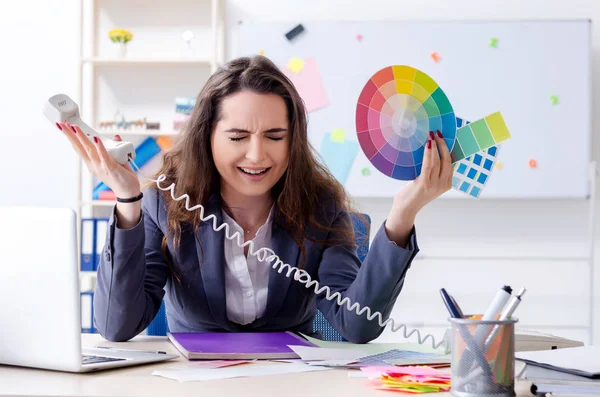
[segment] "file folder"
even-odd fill
[[[102,252],[106,241],[108,226],[108,218],[95,218],[95,260],[93,270],[97,272],[99,262],[101,258]]]
[[[95,243],[95,218],[82,218],[81,237],[80,241],[81,247],[81,271],[94,271],[96,266]]]
[[[94,314],[93,305],[94,291],[86,291],[80,293],[80,297],[81,321],[81,333],[97,333],[97,331],[94,322]]]

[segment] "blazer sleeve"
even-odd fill
[[[411,231],[407,248],[398,246],[388,238],[383,222],[377,232],[363,263],[358,259],[355,248],[339,245],[329,246],[324,250],[318,273],[321,286],[330,286],[331,293],[340,292],[340,300],[346,300],[342,307],[337,304],[338,299],[326,300],[324,292],[318,296],[318,307],[330,323],[344,338],[353,343],[366,343],[378,337],[385,329],[379,325],[379,315],[368,320],[366,311],[357,316],[355,304],[360,304],[360,308],[369,307],[372,313],[381,312],[381,323],[388,319],[402,288],[406,274],[419,249],[417,244],[415,227]],[[348,213],[338,215],[332,227],[337,228],[344,224],[351,224]],[[350,306],[352,311],[346,310]]]
[[[165,293],[163,289],[170,274],[170,269],[164,258],[161,246],[164,235],[158,225],[159,193],[153,189],[148,189],[144,193],[141,218],[138,224],[130,229],[121,229],[117,228],[116,205],[109,220],[108,234],[100,259],[97,274],[98,278],[94,297],[94,317],[98,331],[106,339],[112,341],[127,341],[140,333],[151,323],[158,311]]]

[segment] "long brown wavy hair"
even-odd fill
[[[307,226],[338,232],[328,234],[336,237],[322,242],[326,244],[347,244],[355,249],[355,239],[352,224],[345,224],[338,230],[330,229],[318,215],[323,213],[324,199],[335,205],[335,210],[355,213],[343,187],[329,171],[317,160],[318,155],[308,140],[306,110],[303,102],[293,84],[278,68],[274,63],[264,56],[237,58],[224,65],[210,77],[198,95],[189,121],[171,150],[165,153],[162,168],[156,173],[167,177],[160,185],[167,186],[174,183],[176,198],[187,192],[190,198],[190,205],[203,204],[213,195],[220,195],[220,177],[213,160],[210,137],[221,116],[221,102],[228,96],[243,90],[280,96],[286,103],[291,141],[289,147],[289,163],[288,168],[273,188],[272,192],[278,217],[275,217],[301,248],[302,260],[298,267],[302,267],[305,256],[304,239],[315,241],[306,232]],[[176,252],[180,242],[182,224],[188,223],[196,233],[201,222],[198,211],[189,212],[185,207],[185,200],[174,201],[169,192],[163,192],[168,208],[167,213],[168,227]],[[167,237],[163,241],[163,251],[167,259]]]

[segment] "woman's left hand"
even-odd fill
[[[410,182],[395,196],[392,208],[385,224],[385,228],[389,239],[403,247],[407,245],[410,232],[413,226],[416,215],[424,206],[449,190],[452,186],[453,167],[449,150],[441,134],[438,130],[436,135],[432,131],[425,146],[422,169],[420,175],[414,180]]]

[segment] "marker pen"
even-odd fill
[[[505,285],[498,291],[489,307],[482,317],[482,321],[492,321],[497,319],[503,309],[510,298],[512,293],[512,287]],[[480,325],[476,331],[474,337],[478,344],[483,347],[483,344],[487,335],[485,334],[489,333],[490,326],[486,325]]]
[[[522,287],[516,296],[513,296],[510,302],[506,306],[502,312],[499,320],[503,321],[508,319],[512,317],[512,315],[520,303],[522,298],[526,291],[526,287]],[[485,342],[485,350],[487,350],[494,338],[498,332],[500,325],[496,325],[490,334],[487,338]]]

